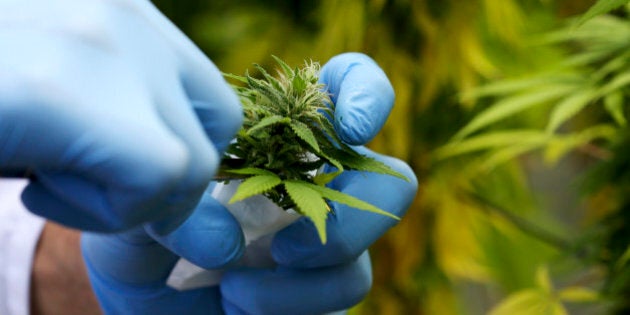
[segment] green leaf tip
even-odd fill
[[[326,221],[329,211],[329,207],[318,191],[313,189],[306,183],[295,181],[285,181],[284,185],[288,194],[295,203],[299,211],[313,222],[323,245],[327,242],[326,230]]]
[[[624,5],[630,3],[630,0],[599,0],[585,13],[580,17],[576,23],[575,27],[581,26],[581,25],[597,16],[607,13]]]
[[[274,174],[272,175],[256,175],[245,180],[240,184],[237,190],[228,203],[233,203],[250,197],[256,195],[263,193],[273,188],[278,185],[282,182],[280,178]]]

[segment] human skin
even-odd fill
[[[45,225],[37,245],[34,257],[31,278],[30,305],[32,315],[95,315],[102,314],[90,284],[80,250],[80,232],[48,221]]]

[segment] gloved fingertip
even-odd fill
[[[335,105],[335,128],[342,140],[352,145],[364,144],[370,141],[379,131],[383,126],[394,104],[394,89],[382,69],[369,56],[359,53],[346,53],[333,57],[322,69],[320,81],[327,86],[328,90]]]

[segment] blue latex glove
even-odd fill
[[[132,0],[102,1],[67,0],[0,0],[0,174],[31,171],[37,179],[29,184],[22,196],[24,204],[33,212],[71,227],[99,231],[114,231],[129,228],[148,221],[157,221],[152,227],[158,231],[169,231],[182,222],[198,202],[220,162],[216,146],[225,145],[233,136],[242,120],[238,99],[214,65],[148,1]]]
[[[191,217],[172,233],[162,236],[142,228],[116,235],[83,234],[82,247],[92,284],[103,309],[110,314],[314,314],[347,308],[362,299],[371,286],[371,271],[367,247],[397,222],[387,217],[332,204],[336,214],[328,222],[328,244],[322,247],[313,224],[303,218],[278,234],[273,243],[273,255],[279,265],[274,269],[237,269],[226,272],[220,286],[180,292],[166,286],[165,282],[179,256],[205,268],[222,268],[239,259],[243,252],[243,238],[238,224],[228,211],[206,193]],[[355,139],[359,143],[371,139],[381,127],[393,104],[393,91],[385,75],[371,59],[361,54],[345,54],[334,58],[322,68],[322,81],[337,95],[335,116],[342,115],[347,119],[337,119],[336,127],[344,139]],[[363,148],[356,148],[362,152],[373,155],[410,178],[408,182],[389,176],[367,173],[345,172],[331,184],[336,188],[365,200],[402,217],[414,197],[417,186],[414,175],[408,166],[399,160],[374,154]],[[357,126],[355,122],[369,122],[369,126]]]
[[[302,218],[276,234],[272,244],[272,254],[278,265],[275,269],[239,269],[228,271],[221,282],[222,303],[227,314],[319,314],[349,308],[364,298],[371,286],[371,269],[367,248],[398,221],[391,218],[369,212],[357,210],[341,204],[332,203],[333,214],[327,221],[327,244],[322,245],[315,227],[308,219]],[[393,104],[393,90],[383,71],[367,56],[355,53],[349,53],[335,57],[322,68],[321,81],[329,87],[336,105],[335,128],[344,141],[354,144],[362,144],[373,138],[383,125]],[[411,168],[400,160],[376,154],[363,147],[355,147],[357,151],[380,160],[409,178],[409,183],[394,177],[372,173],[354,172],[345,172],[330,183],[331,187],[373,204],[389,212],[402,217],[411,204],[417,190],[417,180]]]
[[[241,257],[244,249],[244,239],[238,223],[226,209],[209,195],[205,193],[198,206],[189,218],[174,231],[166,235],[158,235],[145,228],[138,228],[124,233],[110,234],[82,233],[82,250],[93,289],[105,314],[121,315],[222,314],[218,288],[205,288],[180,292],[167,286],[166,280],[178,259],[184,257],[199,266],[210,269],[223,268]]]
[[[385,232],[398,222],[390,218],[380,215],[350,208],[344,205],[331,203],[335,216],[330,216],[327,222],[327,244],[322,245],[317,233],[311,222],[304,218],[284,229],[276,235],[272,244],[272,255],[279,266],[274,269],[240,269],[228,271],[221,282],[221,290],[224,308],[228,314],[319,314],[349,308],[363,299],[371,287],[371,269],[367,248]],[[409,178],[411,182],[388,176],[371,173],[345,172],[331,183],[332,188],[337,189],[371,203],[391,213],[402,216],[410,205],[417,190],[417,184],[411,169],[400,160],[375,154],[364,148],[356,148],[362,153],[370,155],[386,163]]]

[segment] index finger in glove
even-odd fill
[[[331,95],[332,100],[335,104],[334,123],[335,129],[342,140],[351,145],[359,145],[364,144],[371,140],[383,126],[394,104],[394,89],[383,71],[369,56],[358,53],[344,53],[333,58],[323,66],[320,76],[320,82],[326,85]]]

